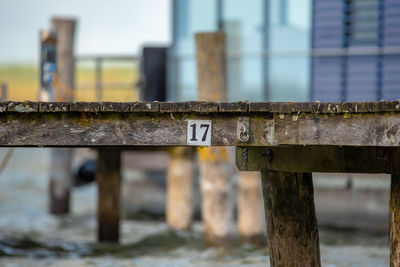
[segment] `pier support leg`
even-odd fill
[[[320,266],[320,259],[319,240],[317,223],[314,203],[312,177],[312,173],[298,173],[268,172],[262,171],[262,182],[268,237],[268,244],[271,266]]]
[[[58,215],[68,214],[70,209],[70,192],[72,185],[71,161],[72,157],[72,148],[54,148],[52,151],[50,160],[51,164],[50,174],[49,197],[49,210],[51,214]]]
[[[238,194],[238,228],[241,242],[251,244],[255,246],[263,246],[266,242],[266,228],[261,181],[260,172],[256,171],[244,171],[239,173]]]
[[[390,217],[391,221],[390,226],[390,266],[392,267],[396,266],[400,266],[400,175],[396,175],[392,174],[391,179],[390,205]]]
[[[186,230],[190,228],[192,223],[193,209],[194,179],[194,151],[192,148],[182,147],[178,147],[170,149],[170,159],[167,174],[167,191],[166,214],[166,220],[169,227],[180,230]]]
[[[98,188],[98,207],[97,211],[98,221],[98,242],[119,242],[120,216],[120,190],[121,176],[120,172],[121,160],[120,150],[116,149],[107,149],[103,148],[98,150],[97,169],[96,177]]]
[[[229,172],[228,155],[227,149],[223,147],[206,147],[199,149],[200,171],[201,178],[200,181],[200,185],[202,200],[202,219],[204,227],[205,243],[208,245],[212,245],[223,246],[229,244],[231,240],[231,233],[233,221],[233,200],[232,196],[233,180]]]

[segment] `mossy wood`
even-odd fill
[[[121,174],[120,170],[121,166],[121,154],[119,150],[114,148],[110,149],[104,148],[100,148],[98,152],[96,180],[98,188],[98,204],[97,208],[98,226],[98,241],[103,242],[118,242],[119,240],[121,211],[120,200]]]
[[[400,149],[393,147],[367,147],[333,146],[281,146],[277,147],[237,147],[236,152],[236,162],[238,169],[244,171],[257,171],[261,170],[268,171],[299,172],[297,173],[312,172],[349,173],[400,173],[399,167],[400,157]]]
[[[120,146],[177,146],[186,145],[187,119],[205,119],[213,121],[212,146],[260,146],[305,145],[366,146],[398,146],[400,142],[400,102],[395,102],[329,103],[254,103],[238,102],[232,103],[198,102],[163,103],[158,102],[110,103],[90,103],[86,102],[68,103],[14,102],[0,103],[0,146],[51,146],[60,147],[69,146],[73,147]],[[241,143],[237,135],[237,122],[239,117],[248,117],[250,126],[249,133],[249,142]]]
[[[314,201],[312,177],[311,173],[296,173],[274,172],[266,172],[261,172],[264,201],[265,213],[267,225],[268,245],[271,267],[286,266],[305,266],[316,267],[321,266],[320,257],[318,229]]]

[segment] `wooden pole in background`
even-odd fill
[[[202,218],[204,226],[205,242],[211,245],[223,245],[229,242],[231,238],[231,232],[233,217],[233,210],[232,191],[233,183],[230,171],[227,148],[223,147],[208,147],[199,149],[200,169],[200,184],[202,199]],[[195,35],[197,68],[198,76],[198,90],[199,100],[210,101],[226,101],[226,74],[225,51],[225,36],[223,32],[216,32],[214,33],[200,33]]]
[[[252,171],[239,172],[238,195],[238,228],[241,242],[251,244],[255,246],[262,246],[266,244],[266,227],[264,207],[260,172]]]
[[[2,83],[1,86],[1,97],[0,101],[7,101],[8,99],[8,88],[7,83]]]
[[[72,149],[68,148],[55,148],[52,152],[50,170],[50,185],[49,190],[50,198],[49,203],[51,214],[65,214],[69,212],[69,204],[70,192],[72,185],[72,175],[71,171],[72,155]],[[73,50],[75,28],[76,22],[72,19],[68,19],[52,18],[52,28],[57,32],[57,49],[56,56],[57,74],[64,85],[73,90],[75,77],[74,72],[74,48]],[[66,101],[72,101],[72,91],[61,100]],[[51,99],[50,101],[55,101],[55,99]]]
[[[166,219],[168,226],[174,229],[183,230],[191,229],[193,213],[194,183],[194,150],[190,147],[176,147],[170,149],[170,159],[167,172],[167,191],[166,214]]]
[[[103,64],[102,58],[98,57],[100,58],[96,58],[95,63],[96,66],[95,71],[95,82],[96,96],[96,100],[97,102],[101,102],[103,100],[102,78],[102,62]]]
[[[262,172],[262,182],[265,211],[267,226],[268,245],[271,267],[286,266],[321,266],[320,260],[319,239],[317,222],[315,210],[313,191],[312,174],[308,173]]]
[[[98,241],[103,242],[119,242],[120,220],[120,192],[121,176],[120,172],[121,164],[121,152],[117,149],[109,149],[103,148],[98,150],[97,168],[96,179],[98,186]]]
[[[56,59],[57,65],[57,72],[60,79],[63,83],[71,89],[75,89],[75,72],[74,49],[74,40],[76,23],[76,19],[56,18],[52,18],[52,28],[56,31],[57,35],[57,55]],[[72,93],[67,96],[63,97],[63,101],[73,101],[73,95]]]

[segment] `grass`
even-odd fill
[[[136,101],[138,98],[138,91],[136,85],[138,77],[136,65],[128,64],[105,64],[102,73],[102,80],[103,84],[102,101],[118,101],[122,102],[129,101]],[[23,101],[27,100],[34,101],[38,101],[39,91],[39,75],[38,66],[30,64],[15,64],[0,66],[0,83],[4,82],[8,84],[8,100],[17,101]],[[76,89],[74,92],[74,99],[77,101],[96,101],[95,78],[95,72],[94,65],[84,64],[77,64],[76,69]]]

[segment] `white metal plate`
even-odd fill
[[[187,129],[187,144],[193,146],[211,146],[212,121],[210,120],[188,120]]]

